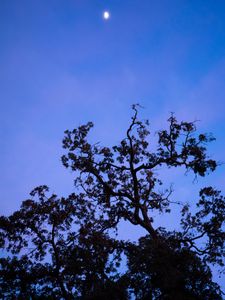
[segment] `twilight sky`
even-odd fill
[[[144,106],[140,116],[149,118],[153,132],[164,127],[170,112],[174,112],[179,120],[200,120],[198,126],[201,131],[212,132],[218,140],[208,149],[215,159],[224,160],[225,142],[225,0],[50,0],[0,0],[0,94],[1,108],[0,113],[1,123],[0,136],[1,140],[0,155],[1,172],[0,177],[0,214],[8,214],[19,208],[21,201],[25,199],[33,187],[42,184],[48,184],[54,192],[60,195],[65,195],[73,190],[73,175],[61,166],[60,157],[62,153],[61,144],[64,130],[73,128],[90,120],[94,121],[93,140],[108,144],[116,143],[122,138],[130,118],[130,105],[137,102]],[[164,175],[172,182],[176,182],[177,196],[187,199],[193,195],[199,186],[212,185],[225,191],[223,174],[225,167],[221,166],[218,172],[193,185],[193,177],[181,179],[178,171]],[[102,14],[105,9],[110,11],[111,17],[108,21],[102,19]]]
[[[60,195],[66,195],[73,190],[73,175],[61,166],[60,157],[62,153],[61,142],[64,130],[73,128],[90,120],[96,124],[91,139],[110,145],[117,142],[123,137],[130,118],[130,105],[137,102],[144,106],[140,116],[150,119],[152,131],[163,128],[170,113],[174,112],[179,120],[200,120],[198,126],[201,131],[213,132],[218,140],[208,148],[214,158],[224,162],[225,142],[225,0],[69,0],[0,0],[0,99],[1,103],[0,116],[1,121],[0,134],[1,141],[0,154],[1,171],[0,176],[0,214],[8,214],[19,208],[21,201],[27,198],[30,191],[37,185],[46,184],[50,186],[52,191]],[[201,186],[211,185],[224,191],[224,175],[225,167],[221,166],[218,172],[193,184],[193,176],[181,177],[179,171],[165,172],[163,177],[175,183],[175,197],[185,201],[192,200]],[[121,237],[136,238],[139,233],[131,230],[124,224],[121,231]],[[102,19],[102,15],[104,10],[109,10],[111,17],[108,21]],[[166,218],[160,221],[167,225],[174,222]]]

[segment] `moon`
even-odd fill
[[[107,20],[110,18],[110,14],[109,11],[104,11],[103,13],[103,17],[106,21]]]

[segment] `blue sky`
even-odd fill
[[[60,193],[71,188],[71,175],[61,167],[60,160],[63,131],[68,128],[72,128],[89,120],[93,120],[96,125],[93,138],[104,143],[118,142],[122,137],[130,118],[130,104],[140,102],[145,108],[141,113],[143,118],[149,118],[153,129],[162,128],[171,111],[175,112],[178,118],[184,120],[200,119],[199,128],[203,131],[213,132],[218,141],[211,147],[214,157],[223,160],[224,151],[225,107],[225,1],[156,1],[120,0],[106,1],[101,0],[35,1],[10,1],[2,0],[0,6],[0,59],[1,143],[0,153],[1,167],[1,208],[3,212],[11,212],[28,193],[33,186],[46,182]],[[111,12],[111,19],[107,22],[102,19],[104,8]]]
[[[0,97],[1,105],[0,116],[1,120],[0,135],[1,140],[0,155],[1,172],[0,177],[0,189],[1,195],[0,208],[1,214],[8,214],[17,209],[33,187],[42,184],[48,184],[54,192],[63,195],[72,191],[73,175],[61,166],[60,157],[62,153],[61,144],[64,130],[73,128],[91,119],[96,124],[92,139],[108,144],[116,143],[122,138],[130,118],[130,105],[138,102],[145,107],[141,112],[142,118],[149,118],[153,131],[163,128],[170,113],[174,111],[178,119],[191,121],[197,119],[200,131],[213,132],[218,140],[208,149],[215,159],[224,160],[225,142],[225,0],[122,0],[10,0],[1,0],[0,5]],[[169,177],[171,181],[177,182],[177,196],[189,199],[198,187],[192,185],[192,177],[180,180],[180,174],[174,171]],[[221,166],[217,173],[199,181],[199,185],[213,185],[224,190],[224,166]],[[107,21],[103,20],[102,13],[106,8],[111,12],[111,18]]]

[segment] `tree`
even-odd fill
[[[86,205],[85,198],[72,194],[67,198],[59,198],[55,195],[47,196],[48,186],[40,186],[32,191],[30,195],[36,198],[26,200],[22,204],[21,209],[10,216],[0,218],[0,237],[1,245],[10,256],[0,259],[0,272],[1,276],[0,285],[0,295],[1,299],[54,299],[90,299],[101,291],[102,295],[107,295],[114,284],[118,290],[111,291],[109,299],[118,299],[117,294],[120,293],[125,298],[125,290],[120,291],[120,280],[118,282],[115,264],[119,266],[121,249],[119,243],[100,230],[100,222],[94,218],[94,211],[91,204]]]
[[[210,135],[196,133],[196,127],[194,122],[178,122],[172,114],[168,121],[169,125],[167,130],[158,131],[158,144],[155,152],[151,152],[149,148],[149,121],[139,121],[138,116],[138,106],[134,104],[133,109],[134,113],[125,137],[120,144],[112,147],[102,147],[97,144],[91,145],[87,139],[88,133],[93,126],[90,122],[72,131],[66,131],[62,146],[68,151],[62,158],[63,165],[77,173],[75,184],[77,188],[82,188],[86,195],[95,200],[98,205],[114,226],[122,219],[127,220],[133,224],[142,226],[148,232],[155,244],[164,247],[169,247],[158,230],[153,227],[153,216],[155,211],[162,213],[170,213],[171,205],[171,189],[166,189],[163,193],[159,188],[163,184],[157,176],[156,168],[163,166],[170,168],[182,167],[188,171],[194,172],[195,176],[205,176],[209,172],[215,170],[218,164],[215,160],[208,158],[206,150],[207,143],[211,142],[215,139]],[[192,215],[187,205],[182,206],[182,217],[181,221],[182,231],[174,233],[174,237],[178,240],[180,247],[191,251],[202,258],[205,262],[223,264],[222,258],[224,254],[224,234],[222,226],[224,221],[224,197],[210,186],[200,190],[200,199],[197,203],[199,211]],[[205,246],[200,248],[199,239]]]
[[[220,192],[210,187],[201,189],[194,214],[187,204],[181,205],[181,229],[169,233],[165,228],[154,228],[153,224],[155,212],[170,213],[173,203],[171,199],[172,189],[165,188],[162,192],[163,183],[159,178],[156,170],[161,167],[174,168],[178,167],[202,177],[217,169],[218,163],[207,156],[207,144],[215,139],[211,135],[197,134],[195,122],[178,122],[173,114],[169,119],[168,129],[159,131],[156,151],[152,152],[149,146],[149,122],[138,120],[138,105],[134,105],[132,118],[125,137],[118,145],[111,147],[103,147],[98,144],[91,144],[88,140],[88,133],[94,125],[90,122],[71,131],[67,130],[62,144],[66,151],[62,158],[63,165],[75,173],[75,185],[77,193],[65,198],[58,199],[55,195],[46,197],[47,187],[43,186],[36,188],[30,195],[38,195],[38,200],[28,200],[23,203],[20,210],[9,217],[0,217],[0,228],[1,246],[10,256],[1,259],[1,274],[0,291],[5,298],[17,295],[18,299],[24,299],[32,294],[34,299],[45,297],[51,299],[129,299],[129,294],[135,295],[136,299],[192,299],[201,300],[222,299],[220,288],[212,280],[210,264],[223,265],[225,235],[223,230],[225,206],[223,197]],[[142,226],[148,235],[140,239],[138,244],[116,240],[110,236],[110,230],[115,229],[122,219],[134,225]],[[122,253],[126,255],[128,261],[126,274],[120,274],[119,269]]]
[[[94,199],[103,212],[108,215],[109,220],[114,220],[118,222],[122,218],[136,225],[142,226],[157,243],[160,239],[160,233],[153,227],[153,212],[168,213],[171,205],[170,196],[172,191],[167,189],[161,193],[159,187],[163,184],[157,176],[155,169],[164,166],[171,168],[183,167],[188,171],[193,171],[195,175],[204,176],[209,172],[215,170],[218,165],[216,161],[208,158],[206,151],[206,145],[215,139],[210,135],[204,134],[196,135],[196,128],[193,122],[184,122],[178,123],[173,114],[169,119],[169,130],[158,131],[158,144],[157,149],[154,153],[149,150],[148,137],[150,133],[148,129],[149,121],[141,122],[137,117],[137,106],[133,106],[134,113],[131,124],[127,130],[126,137],[120,144],[111,148],[98,146],[98,144],[92,145],[87,141],[87,134],[94,124],[90,123],[72,131],[65,131],[66,135],[63,141],[63,146],[69,152],[61,158],[65,167],[69,167],[77,174],[75,184],[77,188],[82,188],[88,198]],[[181,209],[183,217],[181,221],[183,231],[179,233],[180,243],[196,252],[200,255],[204,255],[208,261],[222,263],[224,234],[222,227],[224,219],[224,197],[210,186],[200,190],[200,199],[196,206],[201,209],[193,216],[186,205]],[[204,249],[199,249],[197,241],[204,237],[206,245]]]
[[[194,252],[186,248],[181,248],[179,243],[173,234],[161,230],[161,239],[164,239],[167,246],[166,248],[161,242],[157,245],[149,235],[148,236],[140,238],[138,245],[131,244],[128,246],[127,253],[129,270],[127,274],[130,282],[130,286],[133,290],[136,300],[152,299],[165,300],[165,299],[200,300],[211,300],[222,299],[221,296],[219,286],[212,281],[212,275],[210,270],[206,263],[199,258]]]

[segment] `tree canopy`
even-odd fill
[[[207,155],[207,144],[215,140],[211,135],[198,133],[195,122],[178,122],[173,113],[168,120],[168,128],[157,132],[158,140],[154,151],[151,150],[151,135],[149,129],[149,121],[141,121],[138,117],[138,105],[134,105],[132,118],[123,140],[117,145],[110,147],[102,146],[98,143],[93,144],[89,143],[88,134],[94,124],[90,122],[75,129],[65,131],[63,142],[65,153],[62,157],[62,164],[74,172],[75,193],[62,198],[50,194],[47,185],[40,186],[31,191],[31,198],[23,202],[20,209],[8,217],[0,216],[0,244],[3,256],[0,260],[0,297],[4,299],[138,299],[167,300],[171,299],[222,300],[222,292],[217,284],[212,281],[211,264],[224,265],[224,227],[225,200],[221,192],[210,186],[201,189],[194,210],[190,209],[189,205],[178,199],[181,209],[180,228],[170,231],[166,228],[154,226],[154,215],[158,213],[163,214],[172,212],[174,201],[171,188],[165,188],[157,172],[158,168],[180,168],[197,176],[203,177],[216,170],[218,163]],[[111,233],[122,220],[142,227],[146,232],[146,236],[141,237],[136,243],[120,239]]]

